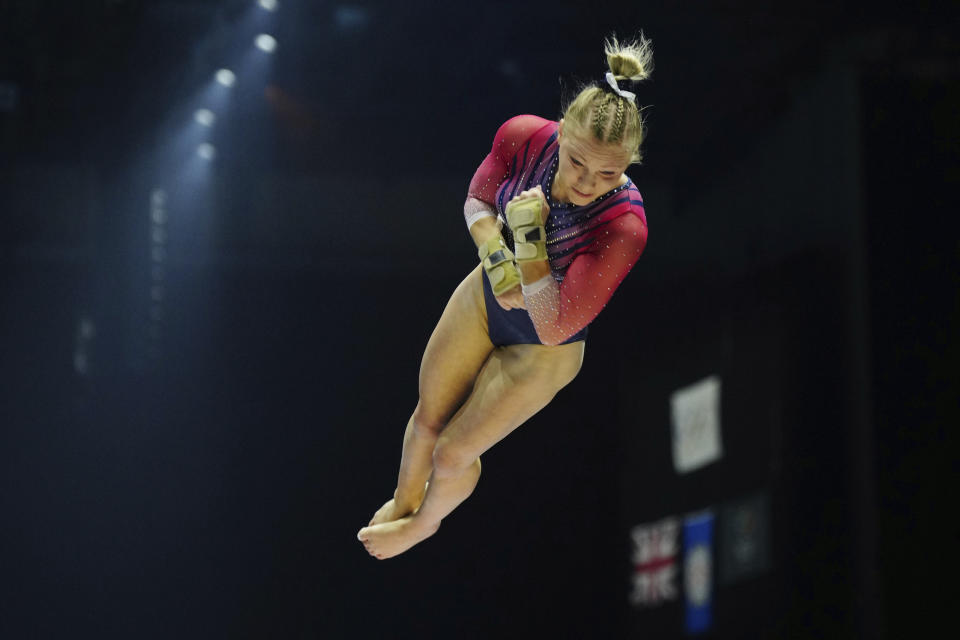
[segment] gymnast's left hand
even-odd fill
[[[512,198],[510,202],[512,202],[529,198],[538,198],[541,202],[541,224],[545,224],[550,212],[550,208],[542,189],[541,186],[538,185],[532,189],[523,191]]]

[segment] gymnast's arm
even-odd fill
[[[469,232],[477,248],[502,230],[502,225],[498,218],[492,205],[469,195],[464,205],[464,214]]]
[[[514,152],[539,130],[551,124],[548,120],[532,115],[520,115],[507,120],[496,132],[490,151],[481,163],[471,180],[468,190],[468,196],[464,205],[464,215],[466,224],[475,242],[478,246],[500,231],[503,225],[497,218],[497,213],[494,206],[497,190],[504,180],[510,176]]]
[[[499,128],[496,134],[490,151],[479,166],[470,183],[466,200],[464,204],[464,216],[467,227],[475,245],[479,248],[493,238],[500,235],[502,228],[502,220],[498,218],[494,203],[497,190],[504,180],[509,177],[512,158],[516,148],[528,139],[538,130],[550,124],[547,120],[531,115],[521,115],[510,119]],[[525,307],[521,289],[517,286],[496,296],[498,304],[505,309]]]
[[[490,240],[494,245],[495,250],[498,242],[500,248],[506,251],[506,247],[501,236],[502,221],[493,214],[492,206],[469,196],[465,205],[465,213],[470,234],[475,244],[479,248]],[[524,308],[524,300],[520,284],[520,277],[512,260],[512,255],[508,251],[509,264],[501,265],[512,272],[512,276],[498,279],[495,274],[488,270],[487,274],[494,292],[497,303],[505,310]],[[482,215],[473,215],[469,213],[471,206],[475,207],[480,206]],[[490,266],[489,260],[483,259],[482,263],[485,269]],[[481,258],[486,254],[481,253]]]
[[[551,274],[548,261],[544,260],[520,264],[525,305],[539,337],[544,344],[560,344],[592,322],[609,301],[613,294],[644,250],[647,237],[647,228],[639,216],[628,213],[615,218],[606,225],[602,238],[595,241],[595,248],[576,257],[568,268],[562,284],[558,284]]]

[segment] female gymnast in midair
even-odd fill
[[[624,171],[638,161],[645,128],[634,94],[619,85],[646,79],[652,70],[652,45],[642,36],[625,44],[609,38],[605,47],[609,71],[603,80],[580,91],[557,123],[530,115],[515,116],[500,127],[489,152],[470,183],[464,211],[468,230],[478,248],[481,263],[457,286],[426,346],[419,373],[419,400],[405,430],[397,487],[393,495],[357,535],[369,553],[380,560],[398,555],[436,532],[442,520],[473,492],[481,473],[479,456],[547,405],[558,391],[572,381],[581,367],[587,325],[596,317],[644,250],[648,233],[642,197]]]

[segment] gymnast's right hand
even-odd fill
[[[500,295],[495,296],[498,304],[505,310],[518,309],[525,309],[525,306],[521,287],[518,285]]]
[[[520,273],[514,261],[514,254],[507,246],[498,229],[495,234],[486,239],[478,248],[478,254],[492,290],[498,302],[503,309],[524,308],[522,294],[519,286],[521,281]]]

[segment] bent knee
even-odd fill
[[[446,425],[447,421],[446,417],[427,409],[421,400],[417,405],[412,417],[413,428],[420,434],[436,437],[442,432]]]
[[[439,477],[449,477],[461,475],[465,471],[472,466],[480,467],[480,459],[474,454],[459,447],[454,443],[442,439],[434,449],[432,458],[434,471]]]

